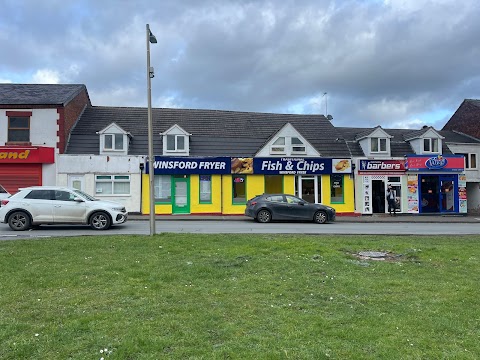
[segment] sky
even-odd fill
[[[152,106],[192,109],[211,109],[258,112],[332,115],[334,126],[401,128],[419,129],[426,124],[440,130],[465,99],[480,99],[480,0],[271,0],[138,0],[0,0],[0,83],[44,83],[85,84],[93,106],[148,107],[146,23],[157,39],[157,44],[150,44],[150,60],[156,76],[151,80]]]

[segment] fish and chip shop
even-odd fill
[[[253,157],[174,157],[156,156],[153,164],[154,174],[155,214],[243,214],[247,200],[263,193],[286,193],[296,195],[309,202],[320,203],[334,207],[340,213],[354,213],[354,198],[351,159],[280,157],[257,158]],[[142,213],[149,214],[149,165],[147,161],[142,178]]]

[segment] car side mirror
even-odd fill
[[[84,200],[82,198],[78,197],[74,197],[74,201],[77,202],[84,202]]]
[[[304,206],[306,205],[306,202],[299,202],[299,205]]]

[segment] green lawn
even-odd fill
[[[162,234],[155,236],[105,236],[7,241],[0,242],[0,359],[234,359],[478,359],[480,355],[480,236],[457,237],[335,236],[217,235]],[[364,250],[387,251],[394,255],[390,261],[361,260],[353,255]]]

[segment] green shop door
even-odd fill
[[[190,214],[189,187],[189,177],[186,175],[178,175],[173,177],[173,200],[174,198],[172,209],[172,214]]]

